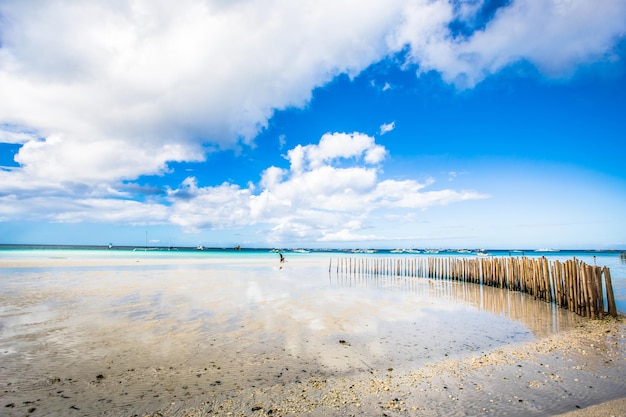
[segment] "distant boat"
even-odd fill
[[[145,247],[141,248],[137,247],[132,250],[135,251],[152,251],[159,250],[159,248],[155,247],[148,247],[149,240],[148,239],[148,232],[146,229],[145,236]],[[159,240],[155,241],[158,242],[158,241]]]
[[[233,249],[234,250],[241,250],[241,246],[240,245],[236,245]]]
[[[486,257],[490,255],[483,249],[480,249],[476,251],[476,255],[479,257]]]
[[[108,245],[108,249],[112,249],[113,245],[114,244],[110,243]]]
[[[557,249],[545,248],[541,248],[536,250],[534,251],[536,252],[558,252],[561,251]]]
[[[198,250],[202,250],[201,251],[205,249],[206,248],[202,245],[198,245],[196,249]]]
[[[309,251],[304,249],[295,249],[293,250],[292,251],[292,252],[299,253],[309,253]]]

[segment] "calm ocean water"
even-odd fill
[[[237,259],[248,258],[278,258],[277,249],[259,248],[244,248],[237,250],[230,248],[161,247],[99,246],[37,245],[0,245],[0,260],[59,259],[77,259],[86,258],[109,259],[130,259],[138,257],[147,257],[151,259],[182,259],[229,258]],[[550,260],[558,260],[562,261],[575,258],[591,265],[605,266],[610,268],[618,311],[626,312],[626,256],[623,251],[557,250],[485,250],[483,254],[496,257],[513,256],[539,257],[544,256]],[[446,250],[367,250],[309,249],[286,249],[280,251],[288,259],[292,257],[316,259],[325,259],[347,257],[430,257],[477,257],[477,252]]]

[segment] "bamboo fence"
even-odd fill
[[[461,281],[526,293],[536,298],[569,310],[581,316],[601,320],[606,314],[616,317],[617,313],[609,268],[589,265],[575,258],[562,262],[557,260],[549,262],[546,258],[510,257],[462,258],[448,257],[418,257],[394,258],[361,257],[357,258],[337,258],[334,266],[337,274],[361,274],[379,276],[390,275]],[[333,271],[333,258],[329,264],[329,272]]]

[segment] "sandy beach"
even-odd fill
[[[531,416],[562,415],[624,416],[626,393],[626,337],[624,316],[595,321],[580,318],[523,295],[469,285],[424,280],[329,276],[327,258],[291,258],[282,266],[273,258],[240,259],[234,267],[231,259],[168,260],[139,256],[126,259],[51,258],[34,260],[1,260],[0,324],[1,384],[0,415],[113,416],[351,416],[447,416],[484,415]]]

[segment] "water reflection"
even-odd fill
[[[471,306],[481,311],[486,311],[497,317],[503,317],[520,323],[530,330],[536,337],[541,337],[567,329],[584,320],[567,310],[560,308],[554,304],[537,300],[528,294],[470,283],[447,280],[439,280],[400,276],[379,276],[368,274],[340,274],[330,275],[331,284],[341,287],[372,288],[413,293],[425,298],[446,300]]]
[[[465,283],[404,277],[360,275],[327,275],[324,263],[302,264],[290,259],[282,269],[274,260],[261,265],[247,263],[234,265],[229,261],[207,265],[159,265],[130,267],[25,269],[8,275],[0,284],[0,344],[3,356],[0,379],[26,389],[13,393],[15,404],[31,399],[18,397],[30,389],[42,398],[53,398],[59,387],[42,384],[50,376],[69,383],[74,398],[81,397],[84,414],[100,415],[105,410],[116,410],[118,415],[132,415],[151,401],[184,397],[192,386],[200,396],[206,393],[238,393],[243,389],[299,382],[307,378],[350,375],[377,370],[412,368],[447,358],[479,354],[561,330],[577,320],[577,316],[521,294]],[[99,383],[93,379],[102,372],[107,377]],[[108,397],[113,403],[100,403],[98,399]]]

